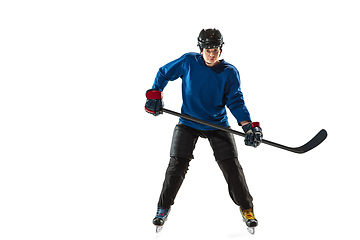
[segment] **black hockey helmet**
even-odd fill
[[[201,52],[203,48],[207,49],[220,47],[221,50],[223,44],[224,44],[222,35],[218,29],[203,29],[200,33],[198,39],[198,47],[199,45]]]

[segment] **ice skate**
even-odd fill
[[[171,207],[169,209],[158,206],[156,215],[154,219],[153,218],[153,223],[156,227],[156,231],[157,233],[161,231],[170,211]]]
[[[255,232],[255,228],[258,224],[258,222],[254,215],[253,208],[247,209],[242,210],[240,207],[240,211],[242,215],[243,219],[243,220],[246,224],[248,228],[247,229],[249,233],[254,234]]]

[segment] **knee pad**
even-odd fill
[[[187,173],[189,165],[189,163],[191,160],[192,159],[174,157],[171,157],[170,160],[169,164],[168,169],[167,171],[172,173],[172,174],[185,176],[186,172]]]

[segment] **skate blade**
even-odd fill
[[[163,226],[156,226],[156,233],[159,233],[163,228]]]
[[[254,227],[251,227],[247,228],[247,230],[250,234],[254,235],[255,232],[255,228]]]

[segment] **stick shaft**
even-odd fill
[[[163,108],[161,111],[169,114],[189,120],[198,123],[215,128],[221,130],[240,136],[245,137],[246,134],[233,130],[232,129],[223,127],[200,119],[179,113]],[[294,148],[289,147],[276,143],[263,139],[261,143],[265,144],[278,148],[292,152],[297,153],[304,153],[310,150],[315,147],[323,141],[323,140],[308,149],[303,148],[306,144],[300,147]]]

